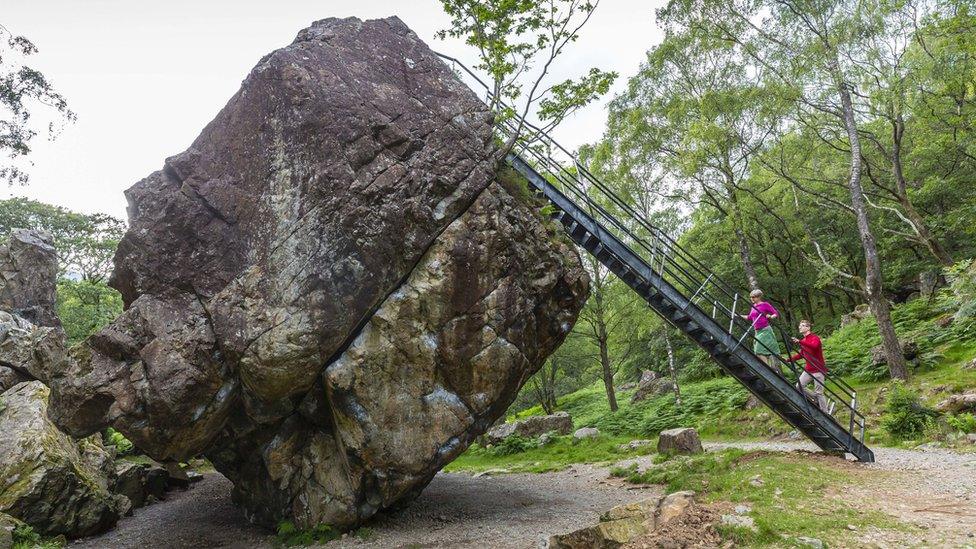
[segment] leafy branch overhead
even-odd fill
[[[437,32],[441,40],[449,37],[462,39],[477,50],[479,61],[475,68],[489,75],[492,97],[489,106],[501,120],[517,117],[515,136],[520,135],[525,128],[521,118],[532,115],[539,123],[539,130],[546,132],[558,126],[569,115],[607,93],[618,73],[593,68],[579,77],[551,83],[554,64],[569,45],[577,40],[583,28],[590,20],[600,1],[568,0],[535,1],[531,0],[440,0],[444,10],[451,18],[451,27]],[[515,145],[514,135],[500,152],[502,157]]]
[[[73,122],[77,116],[68,107],[67,102],[40,71],[24,64],[26,58],[39,52],[37,47],[24,36],[15,35],[0,24],[0,153],[7,157],[7,161],[0,161],[0,179],[12,184],[16,183],[25,184],[30,177],[16,162],[31,153],[31,142],[38,134],[33,118],[38,109],[48,109],[56,114],[56,119],[48,122],[46,131],[50,138],[55,138],[59,130],[58,122]]]

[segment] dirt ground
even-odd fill
[[[660,494],[656,488],[638,488],[608,477],[608,469],[582,465],[561,472],[541,474],[514,474],[474,477],[462,474],[439,474],[418,500],[401,511],[382,514],[368,523],[373,535],[365,542],[351,537],[329,543],[326,548],[341,549],[354,547],[387,548],[539,548],[551,534],[570,531],[595,522],[599,515],[611,507]],[[850,464],[884,472],[869,483],[841,488],[837,495],[890,514],[915,527],[912,531],[852,530],[848,547],[898,548],[903,547],[976,547],[976,455],[936,450],[904,450],[877,447],[875,465]],[[169,548],[200,547],[271,548],[274,540],[267,531],[249,524],[230,501],[230,482],[213,472],[187,491],[172,493],[166,501],[138,510],[105,535],[72,543],[69,548]],[[733,444],[746,449],[764,449],[774,451],[815,450],[807,443],[759,442]],[[709,450],[732,445],[706,444]]]
[[[415,502],[399,512],[383,514],[370,521],[371,537],[365,541],[351,537],[326,544],[329,549],[353,547],[388,548],[414,547],[493,548],[536,548],[542,546],[551,534],[571,531],[595,521],[601,513],[614,506],[650,497],[660,493],[659,489],[635,487],[608,477],[606,469],[582,465],[559,473],[488,476],[474,477],[462,474],[439,474]],[[231,483],[216,473],[207,473],[204,479],[185,492],[174,492],[164,501],[136,511],[134,516],[123,519],[115,529],[101,536],[79,541],[68,546],[72,549],[120,548],[157,549],[196,547],[271,548],[273,539],[267,531],[249,524],[230,501]]]

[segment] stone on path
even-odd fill
[[[550,536],[548,545],[550,549],[615,549],[642,536],[649,534],[683,515],[695,504],[693,492],[677,492],[666,496],[653,498],[616,507],[603,514],[596,525],[587,527],[565,534]]]
[[[817,538],[807,537],[802,536],[794,538],[794,540],[799,547],[806,547],[814,549],[824,549],[825,545],[823,541]]]
[[[677,428],[663,431],[660,433],[657,447],[658,453],[665,454],[682,454],[689,455],[702,453],[704,450],[697,432],[694,428]]]

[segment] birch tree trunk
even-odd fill
[[[759,289],[758,277],[752,259],[751,250],[742,225],[742,216],[734,186],[730,180],[726,184],[730,199],[732,223],[738,246],[740,257],[750,290],[754,290]]]
[[[670,329],[666,324],[663,329],[668,361],[669,369],[674,391],[677,406],[681,406],[681,399],[680,390],[676,373],[674,352],[670,336]]]
[[[872,312],[876,319],[891,377],[895,379],[907,379],[907,370],[906,363],[891,320],[889,304],[882,291],[883,278],[875,240],[870,228],[866,202],[861,183],[861,173],[862,169],[861,148],[854,112],[850,86],[844,78],[834,51],[834,57],[829,64],[841,102],[843,120],[850,144],[851,165],[849,181],[849,189],[851,196],[851,204],[856,216],[858,231],[865,259],[865,279],[864,292]]]
[[[901,159],[901,150],[905,126],[903,117],[899,113],[892,122],[892,134],[893,142],[891,158],[892,170],[896,185],[896,194],[900,205],[918,237],[937,261],[944,266],[952,266],[954,262],[951,256],[929,229],[922,216],[917,210],[909,197]]]

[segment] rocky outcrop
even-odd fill
[[[486,441],[490,444],[497,444],[510,436],[515,435],[527,438],[535,438],[548,433],[555,433],[559,435],[567,435],[573,431],[573,424],[571,416],[566,412],[556,412],[555,414],[540,416],[532,416],[515,422],[502,424],[491,429],[485,435]]]
[[[0,309],[0,337],[0,516],[10,515],[25,522],[39,533],[77,537],[94,534],[110,527],[127,507],[127,501],[108,492],[115,473],[112,457],[96,436],[78,441],[59,431],[47,416],[49,390],[42,383],[65,370],[64,336],[54,309],[54,298],[57,263],[49,235],[19,229],[13,232],[8,243],[0,247]]]
[[[658,453],[667,455],[680,454],[690,455],[704,452],[698,433],[694,428],[677,428],[663,431],[660,433],[657,447]]]
[[[14,535],[15,530],[23,523],[7,514],[0,512],[0,549],[11,549],[14,545],[15,542]]]
[[[21,382],[37,379],[47,381],[53,370],[64,369],[64,337],[56,311],[56,295],[57,259],[50,234],[37,231],[19,229],[12,231],[7,242],[0,244],[0,394]]]
[[[667,525],[689,513],[695,506],[694,492],[684,491],[615,507],[602,515],[596,525],[583,528],[570,533],[551,536],[547,546],[552,549],[616,549],[663,528]],[[681,547],[685,545],[647,545],[658,547]]]
[[[39,532],[49,535],[63,534],[72,537],[91,535],[108,529],[128,507],[125,500],[110,493],[106,469],[111,466],[111,459],[96,437],[77,443],[56,428],[47,417],[48,389],[37,380],[20,384],[0,395],[0,511],[26,522]]]
[[[130,228],[119,247],[111,284],[123,294],[126,312],[74,352],[71,369],[53,380],[52,415],[67,431],[82,437],[110,424],[156,460],[182,460],[203,452],[234,484],[234,497],[252,519],[270,526],[287,517],[301,527],[352,525],[382,509],[415,496],[437,472],[501,416],[520,387],[569,332],[586,296],[588,282],[573,246],[550,230],[523,189],[526,184],[498,171],[488,109],[400,20],[393,18],[375,21],[325,19],[300,32],[294,43],[261,59],[236,94],[189,149],[128,190]]]
[[[969,411],[976,411],[976,392],[963,393],[952,395],[937,404],[935,409],[940,412],[945,413],[957,413]]]
[[[115,478],[112,488],[113,493],[124,496],[129,500],[132,509],[137,509],[164,498],[166,492],[172,487],[170,476],[165,467],[155,462],[135,462],[124,460],[118,460],[115,465]]]
[[[0,310],[0,393],[23,381],[38,380],[47,381],[54,371],[59,371],[65,368],[65,360],[64,337],[60,330],[51,327],[37,326],[19,316]]]
[[[51,235],[45,232],[23,229],[16,229],[11,232],[8,243],[0,244],[0,309],[21,317],[33,324],[41,326],[60,328],[61,324],[56,311],[56,283],[58,271],[57,258]]]
[[[674,385],[672,381],[661,377],[655,372],[648,370],[644,370],[640,380],[631,398],[631,402],[637,402],[665,394],[674,390]]]
[[[857,323],[872,316],[869,305],[865,304],[858,304],[852,312],[842,315],[840,325],[842,327]]]
[[[918,344],[914,341],[908,340],[903,340],[898,342],[902,350],[902,353],[906,361],[917,367],[917,362],[919,358],[920,349]],[[887,359],[882,345],[878,345],[871,348],[870,353],[870,359],[873,367],[879,367],[887,364]]]

